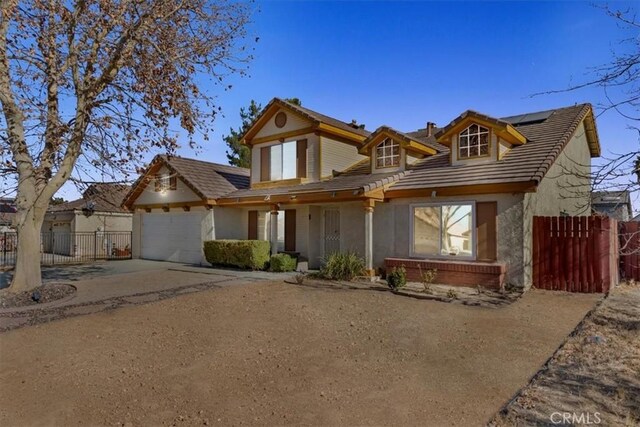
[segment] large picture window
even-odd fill
[[[271,146],[270,161],[270,180],[279,180],[296,178],[297,166],[297,154],[296,149],[297,145],[296,141],[291,141],[280,144]]]
[[[399,166],[400,160],[400,148],[399,144],[390,138],[387,138],[376,147],[376,167],[379,168],[391,167],[395,167]]]
[[[487,156],[489,155],[489,129],[475,124],[473,124],[459,134],[458,158],[462,159]]]
[[[412,207],[412,220],[413,224],[412,241],[412,251],[414,255],[422,256],[457,257],[466,257],[471,258],[475,256],[474,249],[474,226],[473,221],[475,207],[473,203],[461,203],[457,204],[417,205]]]

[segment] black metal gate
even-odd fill
[[[132,232],[79,232],[75,233],[47,232],[41,233],[41,240],[40,257],[42,265],[70,264],[91,262],[98,260],[108,260],[131,259],[131,248]],[[13,232],[0,233],[0,266],[10,266],[15,264],[17,249],[17,233]]]

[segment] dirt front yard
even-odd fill
[[[0,425],[70,424],[195,425],[283,424],[348,425],[483,425],[534,374],[597,301],[599,296],[532,291],[510,306],[494,309],[418,300],[372,290],[332,290],[278,283],[256,283],[200,292],[148,304],[103,312],[10,331],[0,335]]]
[[[606,300],[586,318],[577,330],[540,373],[491,423],[497,426],[561,424],[599,424],[609,426],[640,426],[640,283],[621,285],[613,289]]]

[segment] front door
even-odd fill
[[[324,211],[324,256],[326,257],[332,253],[340,251],[340,212],[336,209],[328,209]]]

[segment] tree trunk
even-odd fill
[[[26,216],[23,221],[17,221],[17,255],[12,282],[9,288],[9,292],[16,293],[30,290],[39,286],[42,284],[41,273],[40,255],[41,241],[41,229],[44,218],[44,213],[39,214],[35,212],[36,208],[32,208],[25,214]]]

